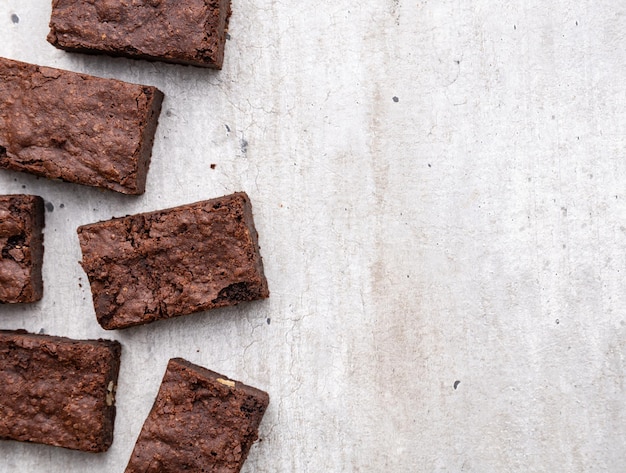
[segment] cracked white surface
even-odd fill
[[[187,67],[71,54],[56,50],[45,41],[50,6],[48,0],[3,0],[0,4],[0,56],[156,86],[166,93],[145,195],[137,198],[0,171],[1,191],[38,193],[55,206],[46,216],[45,299],[34,306],[0,307],[0,328],[21,328],[77,338],[112,337],[124,344],[114,445],[106,455],[93,456],[42,446],[0,442],[0,472],[122,472],[170,357],[179,356],[270,392],[271,403],[244,472],[626,472],[625,343],[626,160],[625,5],[610,0],[541,2],[392,0],[315,2],[234,0],[224,68],[220,73]],[[75,229],[81,224],[210,198],[240,190],[250,194],[271,293],[270,300],[115,332],[104,332],[96,323],[86,278],[78,264],[80,254]]]

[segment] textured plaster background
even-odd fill
[[[124,344],[114,445],[107,454],[93,455],[7,441],[0,443],[0,472],[122,472],[170,357],[180,356],[270,392],[272,401],[244,472],[626,472],[625,338],[626,334],[626,137],[626,3],[618,1],[380,0],[350,1],[235,0],[224,69],[220,73],[182,66],[70,54],[55,49],[45,41],[50,8],[48,0],[0,0],[0,56],[157,86],[166,93],[145,195],[137,198],[0,171],[0,191],[37,193],[47,199],[44,301],[31,306],[0,307],[0,328],[21,328],[77,338],[112,337]],[[96,323],[74,229],[80,224],[196,201],[241,190],[250,194],[272,296],[269,300],[114,332],[104,332]]]

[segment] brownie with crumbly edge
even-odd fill
[[[163,61],[218,69],[222,68],[228,23],[231,12],[230,0],[143,0],[128,2],[116,0],[53,0],[48,41],[58,48],[70,51]]]
[[[241,302],[267,298],[269,293],[258,245],[258,239],[253,220],[251,204],[247,195],[243,192],[164,210],[123,217],[79,227],[78,232],[83,257],[81,262],[90,282],[96,316],[101,326],[106,329],[117,329],[220,307],[235,305]]]
[[[89,452],[103,452],[109,448],[113,440],[115,412],[115,395],[120,362],[121,346],[117,341],[97,340],[73,340],[68,338],[28,333],[23,330],[13,331],[0,331],[0,439],[40,443]]]
[[[31,173],[39,176],[108,189],[127,194],[143,194],[163,95],[156,87],[126,83],[118,80],[102,78],[0,58],[0,168]]]
[[[28,303],[40,300],[43,295],[42,266],[43,260],[44,201],[41,197],[33,195],[16,194],[14,195],[0,195],[0,303]]]
[[[258,428],[269,403],[269,397],[266,392],[243,384],[179,358],[170,360],[154,405],[144,424],[135,446],[125,473],[178,473],[182,471],[236,473],[240,471],[252,445],[258,436]]]

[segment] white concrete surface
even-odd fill
[[[118,339],[124,347],[114,445],[106,455],[92,455],[6,441],[0,443],[0,472],[122,472],[158,387],[167,359],[178,355],[268,391],[273,400],[244,470],[248,473],[321,472],[626,472],[625,340],[626,334],[626,87],[626,3],[617,1],[389,0],[345,1],[235,0],[224,69],[221,73],[180,66],[70,54],[56,50],[46,42],[49,0],[0,0],[0,56],[159,86],[166,94],[145,196],[136,198],[0,171],[0,192],[36,192],[55,208],[46,214],[45,299],[35,306],[0,307],[0,325],[80,338],[105,337]],[[209,198],[240,190],[250,193],[272,295],[270,300],[115,332],[104,332],[96,323],[74,229],[80,224]]]

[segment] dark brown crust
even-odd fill
[[[210,472],[235,473],[240,471],[251,446],[258,436],[258,428],[269,403],[269,395],[260,390],[229,379],[224,376],[179,358],[170,360],[154,405],[144,424],[125,473],[178,473],[184,471],[192,473]]]
[[[228,196],[169,209],[114,219],[79,227],[78,233],[83,256],[81,264],[89,278],[97,320],[104,329],[118,329],[214,308],[235,305],[240,302],[267,298],[269,293],[257,242],[250,201],[246,193],[237,193]]]
[[[28,303],[40,300],[43,295],[42,267],[43,261],[43,235],[42,230],[44,226],[44,203],[42,197],[31,195],[19,195],[0,195],[0,303]]]
[[[45,444],[89,452],[102,452],[107,450],[112,443],[115,414],[115,392],[120,364],[121,346],[117,341],[97,340],[73,340],[69,338],[32,334],[20,330],[16,331],[0,331],[0,439],[6,439]]]
[[[122,3],[118,0],[100,0],[96,2],[85,0],[53,0],[49,34],[47,40],[56,47],[69,51],[108,55],[153,60],[220,69],[222,68],[228,23],[231,12],[230,0],[142,0]]]
[[[106,79],[0,58],[0,168],[26,172],[49,178],[108,189],[127,194],[143,194],[146,176],[163,95],[156,87],[132,84],[111,79]]]

